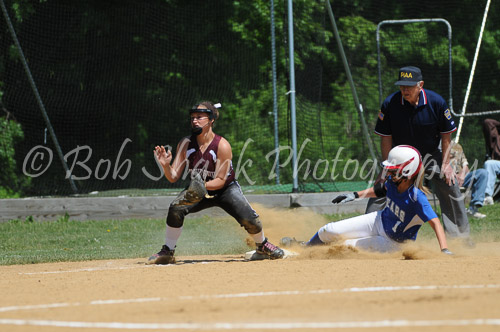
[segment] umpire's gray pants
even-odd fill
[[[445,180],[440,178],[440,173],[436,167],[426,170],[426,178],[430,180],[432,189],[438,198],[440,205],[444,229],[448,237],[468,237],[470,234],[470,227],[465,207],[463,196],[457,183],[451,186],[448,185]],[[380,210],[384,208],[386,203],[386,197],[382,197],[380,198],[370,198],[367,205],[365,213],[368,213]]]

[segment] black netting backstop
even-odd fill
[[[280,154],[279,183],[274,169],[275,145],[271,64],[270,1],[131,1],[62,0],[30,1],[3,0],[40,97],[38,101],[5,18],[0,19],[0,61],[1,141],[0,164],[5,170],[0,187],[14,195],[66,195],[74,193],[41,110],[45,108],[79,195],[93,192],[136,193],[152,190],[167,192],[184,186],[185,182],[170,184],[162,177],[151,152],[159,144],[175,146],[180,139],[189,133],[188,109],[201,100],[222,102],[221,117],[214,130],[228,139],[233,149],[233,162],[244,189],[254,192],[291,192],[292,179],[289,93],[287,1],[275,1],[278,127]],[[354,102],[324,1],[293,1],[297,104],[297,142],[299,150],[299,191],[342,191],[355,182],[366,186],[373,164]],[[486,2],[448,0],[439,2],[427,0],[409,3],[398,1],[346,1],[331,2],[348,62],[374,147],[378,150],[378,138],[372,133],[380,103],[376,32],[378,23],[387,20],[443,18],[452,26],[452,94],[455,113],[461,110]],[[385,95],[392,91],[398,67],[411,63],[422,68],[426,86],[449,99],[447,33],[439,24],[396,25],[381,31],[382,88]],[[499,109],[500,21],[498,4],[491,3],[467,109],[468,114]],[[484,159],[484,143],[480,124],[486,116],[465,119],[460,141],[469,159]],[[41,156],[52,151],[52,163],[48,166],[49,155]]]

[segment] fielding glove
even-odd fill
[[[207,189],[206,189],[204,181],[199,173],[194,173],[191,178],[191,182],[189,186],[186,191],[185,196],[186,200],[192,203],[196,203],[200,201],[208,195]]]

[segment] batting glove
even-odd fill
[[[346,194],[344,195],[340,195],[333,199],[332,202],[334,204],[342,203],[346,203],[354,200],[357,198],[359,198],[359,194],[357,192],[353,192],[353,193]]]

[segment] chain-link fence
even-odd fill
[[[290,132],[287,1],[253,1],[247,2],[207,1],[26,1],[4,0],[6,14],[0,24],[0,92],[2,128],[0,163],[5,170],[0,187],[9,188],[10,195],[61,195],[106,192],[133,194],[167,193],[185,185],[185,180],[171,185],[162,175],[152,154],[155,145],[171,145],[174,150],[178,141],[189,133],[188,108],[206,99],[223,103],[214,131],[230,140],[233,151],[233,165],[244,188],[254,193],[291,192],[293,169],[290,158],[291,137]],[[405,65],[415,65],[422,68],[426,88],[436,91],[448,100],[452,97],[455,113],[462,109],[485,8],[486,1],[423,1],[410,3],[395,1],[345,1],[331,1],[343,47],[373,145],[378,150],[379,141],[373,130],[380,104],[379,85],[385,95],[393,91],[398,68]],[[365,186],[377,170],[363,134],[359,116],[324,1],[293,1],[294,26],[297,146],[299,191],[333,191]],[[500,24],[498,5],[492,2],[487,18],[467,107],[467,114],[498,109]],[[460,140],[469,159],[483,161],[485,152],[481,126],[483,118],[498,115],[465,118]],[[451,29],[452,82],[449,82],[449,45],[447,28],[435,23],[386,26],[380,32],[380,52],[377,52],[377,27],[382,21],[439,18],[449,22]],[[272,53],[276,55],[276,105],[273,93]],[[271,26],[275,28],[276,49],[271,49]],[[13,36],[13,30],[24,54],[23,58]],[[271,25],[271,3],[274,7],[274,21]]]

